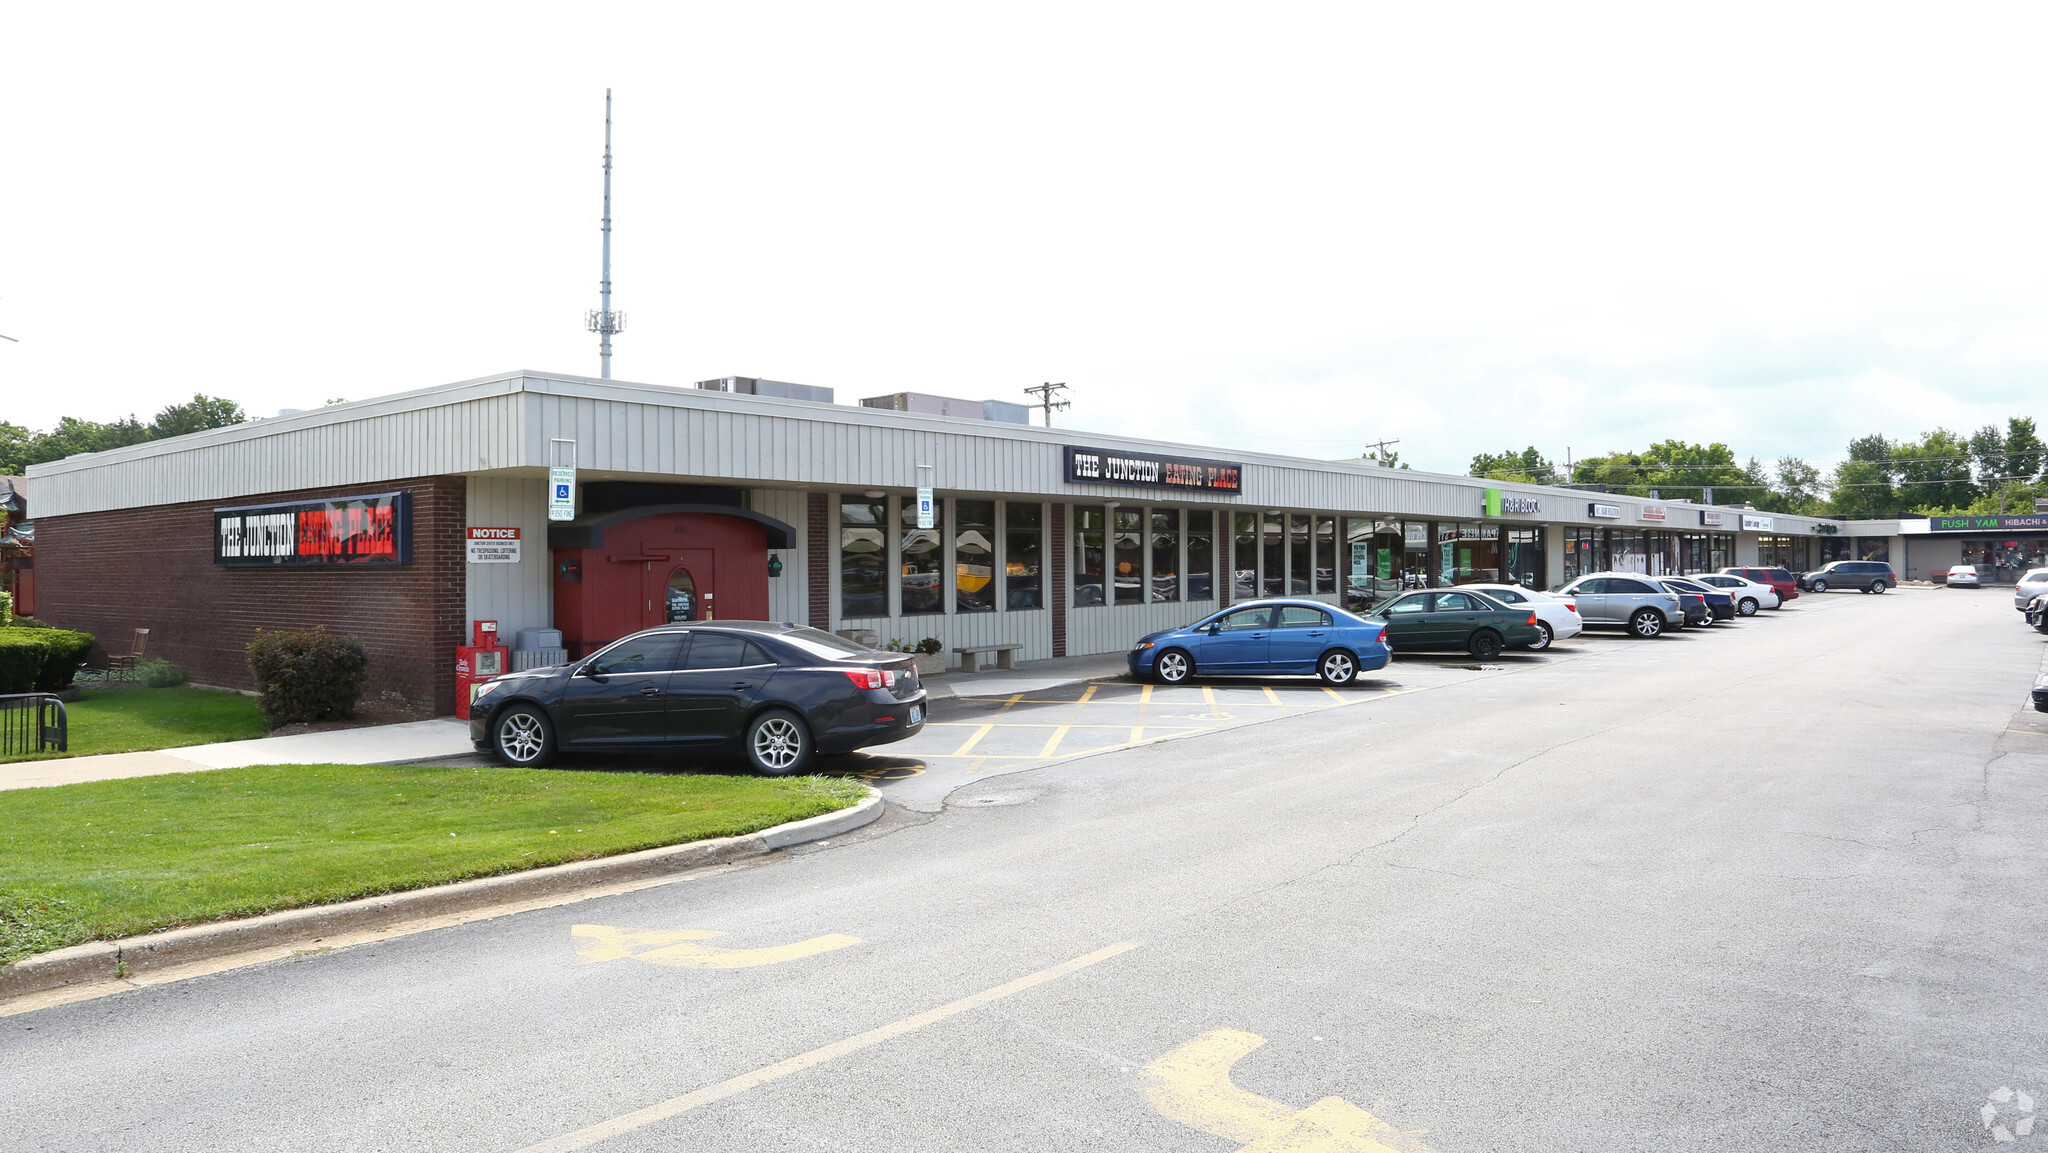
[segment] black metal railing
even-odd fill
[[[51,751],[68,752],[68,721],[64,703],[54,695],[42,693],[0,695],[0,756],[25,755]]]

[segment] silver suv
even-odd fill
[[[1602,572],[1582,577],[1550,595],[1575,597],[1580,616],[1587,627],[1620,626],[1639,638],[1655,638],[1665,631],[1683,628],[1685,620],[1682,603],[1678,596],[1655,585],[1649,577],[1638,573]]]

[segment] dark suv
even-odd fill
[[[1816,593],[1824,593],[1830,588],[1855,588],[1866,593],[1881,594],[1898,583],[1898,577],[1888,563],[1875,561],[1834,561],[1810,572],[1799,574],[1798,583],[1800,588]]]

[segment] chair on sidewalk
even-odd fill
[[[108,654],[108,670],[134,670],[145,657],[150,628],[136,628],[133,635],[132,650],[126,654]]]

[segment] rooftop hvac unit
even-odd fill
[[[1023,405],[994,400],[975,401],[911,392],[900,392],[881,396],[862,399],[859,403],[864,407],[957,418],[995,421],[1028,424],[1028,409]]]
[[[834,391],[829,388],[755,378],[731,376],[698,382],[696,387],[706,390],[798,400],[828,404],[834,403]]]

